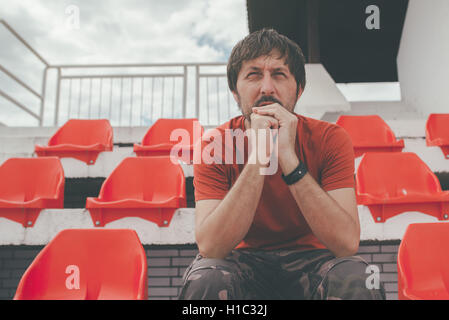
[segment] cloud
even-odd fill
[[[92,1],[80,0],[76,1],[28,0],[11,5],[3,16],[37,51],[42,53],[52,63],[89,63],[124,61],[152,62],[172,60],[185,61],[184,57],[197,57],[196,61],[214,61],[218,58],[226,60],[224,56],[236,42],[248,32],[246,17],[246,6],[244,0],[213,1],[209,0],[192,0],[150,1],[138,0],[128,1],[110,0]],[[67,22],[72,21],[74,15],[65,12],[69,5],[79,9],[79,29],[70,29]]]
[[[132,0],[128,1],[118,0],[24,0],[15,2],[11,1],[2,6],[1,18],[8,22],[29,44],[51,64],[95,64],[181,62],[225,62],[233,45],[248,33],[246,7],[246,0],[228,0],[224,1],[202,0]],[[0,63],[40,93],[42,84],[42,73],[44,65],[31,54],[0,25],[0,40],[4,49],[0,53]],[[26,95],[20,94],[16,87],[0,76],[0,88],[15,95],[17,99],[34,110],[38,104]],[[15,107],[0,97],[0,104],[8,106],[8,114],[0,110],[0,121],[10,125],[30,123],[29,119],[23,120],[22,116],[12,119],[8,116]],[[74,27],[73,22],[78,18],[79,24]]]
[[[204,18],[197,21],[193,30],[193,34],[198,38],[205,38],[210,39],[210,42],[217,44],[221,47],[227,48],[231,48],[235,45],[237,41],[241,39],[248,34],[246,6],[242,5],[242,1],[238,0],[230,0],[226,1],[215,1],[207,2],[205,11]]]

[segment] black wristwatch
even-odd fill
[[[304,163],[300,161],[299,165],[289,174],[286,177],[283,173],[282,176],[283,179],[287,185],[291,185],[297,182],[303,178],[306,175],[307,171],[308,173],[307,168]]]

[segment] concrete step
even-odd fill
[[[114,146],[113,151],[103,152],[99,154],[95,164],[91,165],[87,165],[86,163],[73,158],[61,158],[61,163],[64,170],[64,173],[67,178],[102,177],[108,177],[113,170],[118,166],[121,161],[127,157],[136,157],[136,155],[133,151],[133,147],[120,147]],[[31,138],[15,138],[16,141],[10,143],[15,146],[13,150],[6,148],[8,152],[1,152],[5,150],[0,149],[0,163],[2,163],[9,158],[20,157],[34,157],[34,144],[32,144],[32,148],[30,150],[31,144],[28,140]],[[186,177],[193,177],[193,166],[182,163],[180,163]],[[0,146],[2,142],[0,137]]]
[[[335,122],[340,115],[380,115],[385,121],[390,120],[397,120],[404,121],[428,118],[426,116],[418,112],[401,101],[354,101],[350,103],[350,111],[334,112],[328,112],[321,117],[321,120],[332,122]]]
[[[63,167],[66,178],[96,178],[101,177],[106,178],[125,157],[136,157],[132,147],[119,147],[115,146],[113,152],[104,152],[100,153],[96,162],[94,165],[87,165],[83,162],[72,158],[62,158],[61,163]],[[411,137],[406,135],[410,132],[401,124],[399,132],[403,134],[396,137],[399,139],[404,138],[404,143],[405,147],[402,152],[414,152],[426,163],[433,172],[449,172],[449,159],[445,159],[444,155],[439,147],[427,147],[424,136]],[[15,138],[13,142],[0,138],[0,163],[3,163],[6,159],[16,157],[31,157],[35,156],[32,150],[34,150],[34,145],[28,141],[32,138]],[[193,177],[193,166],[182,163],[180,163],[186,177]],[[5,147],[6,144],[11,144],[12,148]],[[355,162],[357,168],[360,157]],[[395,122],[391,124],[395,127]]]
[[[4,218],[0,218],[0,245],[46,245],[60,230],[76,228],[95,228],[88,210],[84,209],[46,209],[41,212],[33,227],[25,228],[20,224]],[[195,208],[183,208],[176,211],[171,222],[168,227],[159,227],[154,223],[140,218],[132,217],[123,218],[107,224],[104,228],[109,229],[132,229],[136,231],[143,245],[153,245],[195,244]],[[361,241],[394,241],[402,239],[407,227],[411,223],[426,223],[430,222],[447,223],[429,215],[418,212],[406,212],[391,218],[383,223],[376,223],[367,206],[358,206],[358,210],[361,228]]]
[[[0,137],[34,138],[38,138],[44,141],[43,144],[47,143],[49,138],[55,134],[59,127],[0,127]],[[141,142],[149,127],[113,127],[113,140],[114,144],[119,143],[137,143]]]
[[[25,228],[20,224],[4,218],[0,218],[0,245],[45,245],[60,231],[67,229],[78,229],[95,228],[92,220],[89,211],[85,209],[46,209],[41,212],[33,227]],[[194,227],[194,209],[190,208],[183,208],[176,211],[170,224],[168,227],[160,227],[156,224],[146,220],[133,217],[129,217],[114,221],[106,225],[104,228],[109,229],[131,229],[136,230],[142,244],[165,244],[169,245],[174,244],[195,244]]]

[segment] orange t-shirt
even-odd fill
[[[300,250],[307,250],[325,247],[313,234],[288,187],[281,177],[282,171],[279,166],[277,172],[273,175],[266,175],[262,192],[253,222],[246,236],[236,248],[254,248],[265,249],[294,248]],[[298,157],[307,167],[309,172],[318,184],[326,191],[342,188],[355,188],[354,171],[354,153],[351,139],[344,129],[335,124],[306,117],[295,114],[298,118],[296,146],[296,153]],[[248,157],[247,137],[242,150],[235,137],[232,144],[234,153],[230,153],[233,157],[232,164],[225,160],[226,149],[225,145],[228,129],[240,129],[245,132],[244,116],[238,116],[213,130],[215,134],[220,133],[222,140],[214,140],[222,145],[221,155],[213,153],[221,153],[212,147],[212,153],[216,161],[211,164],[202,163],[194,164],[194,177],[195,197],[196,201],[207,199],[223,199],[236,181],[243,169]],[[201,151],[213,141],[207,132],[203,137],[201,144]],[[239,159],[244,156],[244,163]]]

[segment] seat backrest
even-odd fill
[[[448,252],[449,244],[449,224],[445,223],[416,223],[408,226],[400,245],[398,253],[398,267],[401,277],[405,278],[408,289],[417,292],[423,292],[431,290],[441,291],[441,289],[446,290],[446,294],[449,293],[449,256]]]
[[[14,299],[84,299],[88,300],[103,299],[145,299],[147,295],[147,270],[146,255],[135,230],[107,229],[68,229],[60,232],[52,239],[38,255],[23,275]]]
[[[342,115],[337,119],[336,124],[342,127],[347,131],[351,138],[354,146],[365,146],[363,145],[371,146],[377,144],[382,145],[395,142],[396,138],[394,133],[391,129],[381,117],[377,115],[357,116]]]
[[[429,142],[437,139],[441,139],[445,140],[449,142],[449,114],[430,114],[426,122],[426,138]]]
[[[61,192],[64,188],[64,172],[60,160],[56,157],[42,157],[38,158],[11,158],[5,161],[0,167],[0,199],[12,201],[29,201],[38,198],[53,198]]]
[[[406,153],[365,153],[357,169],[356,178],[357,194],[369,194],[384,197],[392,197],[403,196],[409,194],[436,193],[442,191],[439,180],[426,164],[414,153],[404,152]]]
[[[85,146],[100,143],[106,145],[112,145],[113,131],[108,119],[70,119],[62,126],[58,130],[50,139],[48,145],[51,146],[63,144],[69,144]]]
[[[179,141],[171,141],[170,137],[173,131],[177,129],[181,129],[185,130],[189,135],[189,145],[195,144],[196,140],[200,139],[204,131],[203,127],[201,126],[199,122],[195,117],[191,119],[158,119],[149,129],[143,138],[142,145],[154,145],[166,143],[173,144],[177,144],[183,141],[180,140]],[[177,138],[180,135],[176,135]]]
[[[185,194],[185,177],[181,166],[177,162],[176,164],[171,161],[169,156],[155,156],[153,157],[130,157],[126,158],[118,165],[104,182],[99,194],[99,198],[105,201],[112,201],[124,199],[135,199],[147,201],[152,201],[165,200],[174,196],[179,196]]]

